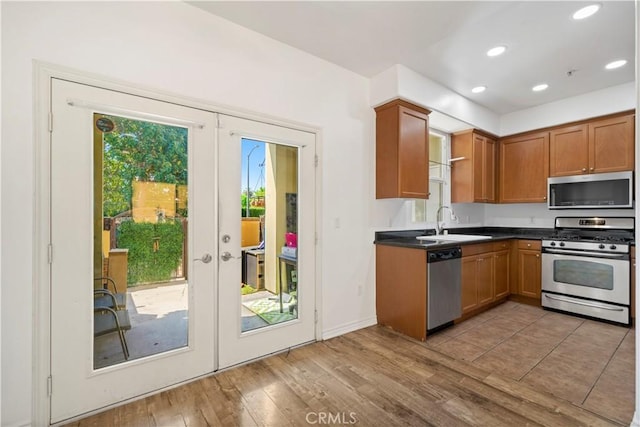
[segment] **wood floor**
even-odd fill
[[[428,425],[451,426],[475,425],[490,426],[585,426],[628,425],[629,422],[596,414],[599,406],[583,407],[553,395],[537,384],[519,380],[492,369],[489,364],[477,364],[451,356],[437,346],[435,340],[430,345],[407,338],[385,328],[375,326],[322,342],[316,343],[240,367],[219,373],[197,381],[84,419],[71,425],[86,426],[256,426],[351,425],[373,426]],[[455,337],[445,335],[440,340],[441,346]],[[633,396],[617,394],[619,398],[634,400]]]

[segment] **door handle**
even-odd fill
[[[212,257],[209,253],[205,253],[201,258],[195,258],[194,261],[200,261],[206,264],[211,262],[212,261]]]
[[[222,261],[228,261],[233,258],[241,259],[240,258],[242,257],[234,257],[230,252],[226,251],[222,253],[220,257],[221,257]]]

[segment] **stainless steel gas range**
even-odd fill
[[[604,217],[556,217],[554,234],[542,240],[542,306],[546,308],[609,321],[626,325],[630,325],[630,243],[634,238],[634,218]]]

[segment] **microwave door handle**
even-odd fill
[[[617,259],[625,259],[627,255],[623,254],[615,254],[592,252],[581,251],[563,250],[551,249],[545,248],[545,252],[554,254],[567,255],[577,255],[598,257],[602,258]]]
[[[545,293],[544,295],[546,298],[563,302],[591,307],[603,309],[611,311],[623,311],[623,308],[616,308],[609,306],[605,306],[598,304],[580,301],[572,299],[567,299],[550,295]]]

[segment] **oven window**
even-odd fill
[[[553,267],[553,278],[555,283],[562,283],[609,290],[613,290],[614,270],[613,266],[611,265],[590,261],[572,260],[554,260]]]

